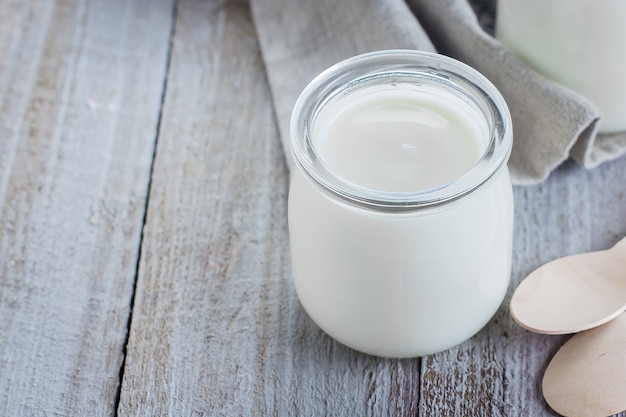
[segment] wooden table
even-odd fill
[[[333,341],[314,325],[297,301],[291,280],[286,213],[288,179],[259,47],[246,1],[102,0],[32,1],[0,0],[0,416],[255,416],[268,415],[293,416],[554,416],[542,399],[540,384],[547,362],[567,338],[526,333],[511,320],[506,300],[497,315],[476,337],[444,353],[408,360],[381,359],[357,353]],[[626,157],[587,172],[568,161],[542,185],[515,188],[516,208],[512,290],[532,269],[554,258],[572,253],[608,248],[626,233]]]

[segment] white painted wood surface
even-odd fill
[[[0,1],[0,416],[95,416],[114,415],[134,281],[167,57],[169,30],[172,17],[170,1],[5,1]]]
[[[449,351],[420,359],[400,360],[380,359],[355,352],[331,340],[314,325],[297,302],[291,281],[286,216],[288,178],[263,65],[246,1],[232,1],[168,0],[44,2],[34,3],[0,0],[0,225],[0,415],[229,416],[233,415],[506,416],[555,416],[542,399],[541,379],[549,360],[568,337],[533,335],[513,323],[506,304],[475,338]],[[538,265],[563,255],[608,248],[626,234],[626,158],[622,158],[587,172],[568,162],[540,186],[515,188],[516,216],[512,288]],[[167,67],[171,24],[174,28],[169,71]],[[136,271],[142,227],[141,258]]]

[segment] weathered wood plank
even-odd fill
[[[4,0],[0,2],[0,226],[0,416],[42,415],[91,416],[114,414],[136,266],[165,71],[172,14],[172,1],[81,0],[57,2],[42,1],[28,2]]]

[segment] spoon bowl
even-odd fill
[[[513,317],[521,326],[534,332],[546,334],[568,334],[590,329],[608,322],[626,310],[626,237],[608,250],[579,254],[557,259],[538,268],[525,278],[515,291],[510,304],[510,310]]]
[[[622,314],[614,320],[600,327],[573,336],[557,353],[548,366],[542,382],[542,391],[547,403],[561,415],[571,417],[604,417],[626,410],[626,360],[626,314]]]

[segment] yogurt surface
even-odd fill
[[[397,85],[392,88],[370,88],[340,99],[320,113],[316,121],[313,135],[315,147],[322,161],[338,175],[359,185],[377,190],[407,192],[432,188],[454,180],[469,171],[481,157],[488,135],[487,129],[471,106],[454,96],[432,88]]]

